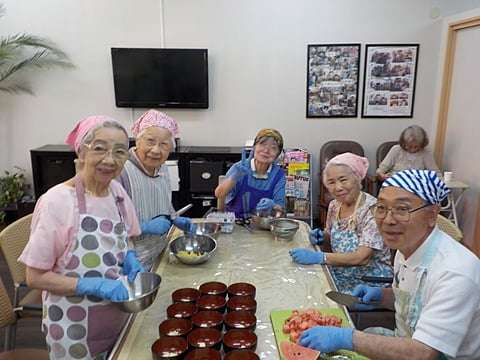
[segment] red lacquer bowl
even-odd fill
[[[255,352],[257,345],[257,335],[253,331],[245,329],[233,329],[228,331],[224,334],[223,341],[223,348],[225,352],[229,352],[237,349],[241,349],[250,350]]]
[[[187,340],[181,337],[166,337],[157,339],[151,346],[152,358],[155,360],[162,360],[166,359],[171,360],[179,360],[183,359],[188,350],[188,345]]]
[[[209,310],[204,311],[200,311],[192,316],[192,323],[195,328],[209,328],[211,327],[216,328],[221,331],[223,330],[223,326],[224,322],[223,315],[219,311]]]
[[[225,311],[226,305],[226,298],[222,296],[218,295],[202,295],[197,301],[196,303],[200,311],[201,310],[214,310],[219,312],[222,313]]]
[[[222,357],[220,351],[213,348],[195,348],[188,352],[187,357],[186,355],[185,360],[222,360]],[[248,360],[248,358],[243,359]]]
[[[248,350],[242,350],[244,349],[240,350],[233,350],[229,352],[225,355],[224,360],[260,360],[260,358],[257,354],[252,351]]]
[[[254,298],[255,298],[256,292],[256,288],[253,284],[242,282],[238,282],[240,283],[235,283],[228,286],[227,292],[229,297],[238,296],[248,296]]]
[[[185,318],[170,318],[161,322],[159,326],[159,333],[160,337],[182,336],[184,337],[193,329],[192,323],[189,319]]]
[[[183,288],[175,290],[172,294],[172,302],[195,302],[201,295],[200,291],[198,289],[192,288]]]
[[[180,302],[178,303],[174,303],[167,307],[167,316],[171,318],[191,318],[198,310],[198,306],[194,303],[184,302]]]
[[[227,310],[228,312],[233,311],[249,311],[255,314],[256,310],[257,304],[256,300],[250,297],[244,296],[234,296],[228,300],[226,306],[227,306]]]
[[[213,281],[211,282],[207,282],[200,285],[199,290],[202,294],[209,295],[220,295],[226,297],[227,293],[227,285],[221,282],[217,282]]]
[[[248,329],[254,331],[256,327],[256,323],[257,319],[253,313],[249,311],[231,311],[226,314],[224,320],[226,329],[229,330],[234,328],[241,329]]]
[[[218,329],[212,328],[196,328],[187,335],[187,339],[188,343],[191,348],[215,348],[216,350],[220,350],[222,342],[222,333]]]

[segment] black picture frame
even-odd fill
[[[359,65],[361,46],[360,44],[312,44],[308,45],[307,54],[307,78],[306,101],[306,118],[332,118],[357,117],[358,109]]]
[[[382,117],[385,118],[413,118],[414,101],[419,49],[419,44],[366,44],[362,104],[362,118]]]

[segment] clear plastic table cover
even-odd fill
[[[174,290],[185,287],[198,288],[203,282],[220,281],[227,285],[238,282],[248,282],[256,286],[257,312],[257,326],[255,332],[258,336],[257,353],[261,359],[280,359],[270,318],[270,310],[305,310],[309,308],[340,308],[323,294],[335,288],[326,266],[316,265],[300,265],[292,261],[289,250],[299,247],[313,248],[308,241],[309,226],[300,220],[301,225],[292,241],[276,241],[269,231],[254,229],[252,233],[243,227],[236,225],[232,234],[220,233],[217,249],[208,262],[197,265],[186,265],[173,260],[166,249],[156,271],[161,275],[162,281],[158,294],[154,302],[149,308],[133,317],[110,355],[110,359],[151,359],[151,345],[159,337],[158,326],[167,317],[165,308],[172,303],[171,295]],[[169,238],[177,237],[174,232]]]

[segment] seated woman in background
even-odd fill
[[[376,198],[362,191],[362,181],[365,177],[369,166],[368,159],[351,153],[343,153],[332,158],[327,164],[324,171],[323,183],[334,198],[329,205],[324,232],[318,228],[310,231],[309,238],[312,245],[320,245],[325,240],[329,241],[333,252],[329,253],[299,248],[293,250],[289,253],[295,262],[302,264],[322,264],[331,265],[330,269],[338,290],[342,292],[351,293],[356,285],[361,281],[361,276],[386,277],[392,277],[391,255],[390,250],[386,247],[377,227],[374,217],[369,208],[376,203]]]
[[[137,215],[141,225],[142,235],[148,234],[159,235],[165,234],[169,230],[171,223],[186,232],[193,234],[195,230],[195,226],[190,218],[182,217],[169,218],[175,211],[172,204],[172,193],[168,169],[165,163],[173,149],[174,138],[178,133],[178,127],[175,120],[163,113],[155,110],[148,110],[132,125],[131,129],[136,138],[136,146],[129,149],[129,157],[118,179],[134,203]],[[160,254],[166,246],[166,236],[154,240],[148,236],[141,236],[133,239],[136,245],[138,256],[142,264],[148,269],[156,262]]]
[[[255,209],[260,210],[270,210],[273,208],[285,208],[285,187],[286,181],[284,169],[277,164],[276,160],[283,150],[283,139],[280,133],[276,129],[267,128],[259,131],[255,138],[253,148],[247,159],[245,148],[242,152],[242,160],[234,164],[228,171],[224,180],[219,184],[215,190],[215,197],[220,198],[225,197],[225,211],[234,212],[237,218],[245,219],[250,217],[250,213]]]
[[[380,164],[376,172],[377,178],[382,182],[399,171],[411,169],[436,171],[440,176],[440,171],[433,157],[433,154],[426,148],[429,143],[428,137],[424,129],[417,125],[412,125],[403,130],[399,138],[399,144],[392,147]]]

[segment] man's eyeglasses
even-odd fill
[[[98,143],[94,143],[90,144],[85,145],[95,157],[102,158],[102,159],[106,157],[109,152],[113,159],[117,161],[125,161],[128,157],[128,151],[125,147],[108,148],[106,145]]]
[[[433,204],[425,204],[419,207],[414,209],[410,209],[404,206],[396,206],[389,208],[381,204],[377,204],[370,207],[372,213],[376,219],[384,219],[387,215],[388,211],[390,211],[392,216],[399,222],[408,222],[410,219],[410,214],[419,210],[427,207]]]

